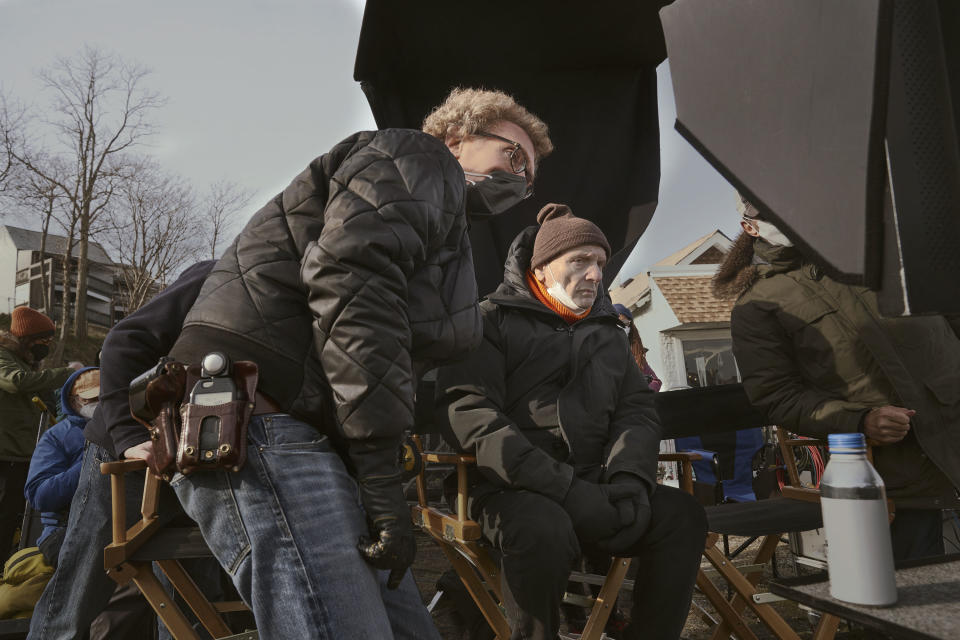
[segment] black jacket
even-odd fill
[[[131,380],[157,364],[159,358],[167,354],[179,336],[184,318],[200,291],[202,284],[214,265],[214,261],[203,261],[185,270],[178,279],[137,311],[123,319],[109,331],[102,347],[100,377],[100,398],[98,409],[84,429],[86,439],[102,447],[116,458],[129,448],[149,440],[148,430],[130,415],[128,387]]]
[[[603,292],[587,317],[570,326],[529,292],[525,279],[537,227],[531,227],[520,234],[511,247],[502,284],[481,306],[484,320],[484,342],[466,361],[441,368],[438,373],[439,422],[454,446],[476,454],[478,472],[472,477],[474,499],[504,487],[532,490],[562,502],[574,476],[600,483],[619,471],[637,475],[652,491],[656,481],[656,468],[661,429],[653,406],[653,393],[648,388],[634,359],[608,296]]]
[[[272,397],[284,411],[333,436],[341,436],[360,446],[393,451],[403,430],[413,426],[414,364],[428,366],[463,356],[480,342],[481,323],[464,207],[465,179],[459,164],[441,141],[416,130],[391,129],[355,134],[312,162],[282,193],[256,213],[216,265],[189,314],[172,355],[185,362],[198,362],[206,351],[222,349],[235,360],[252,360],[260,366],[260,390]]]

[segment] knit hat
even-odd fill
[[[531,268],[540,267],[565,252],[580,246],[591,245],[603,247],[608,259],[611,252],[609,244],[603,232],[591,221],[576,217],[567,205],[550,203],[544,206],[538,214],[537,221],[541,226],[536,237],[530,264]]]
[[[38,338],[42,337],[53,336],[55,332],[55,326],[52,320],[44,314],[25,306],[16,307],[12,312],[10,333],[21,338]]]

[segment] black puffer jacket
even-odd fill
[[[538,226],[528,228],[514,241],[507,261],[503,284],[481,304],[484,320],[484,341],[466,361],[441,368],[438,373],[439,406],[438,420],[452,444],[465,451],[475,451],[478,464],[472,480],[474,500],[504,487],[532,490],[562,502],[574,475],[598,483],[621,471],[637,475],[653,490],[661,429],[655,414],[652,395],[631,355],[627,340],[607,294],[602,294],[587,317],[571,325],[532,296],[524,280]]]
[[[419,131],[395,129],[354,134],[314,161],[281,194],[255,214],[213,269],[188,315],[172,356],[197,363],[205,352],[221,348],[235,360],[250,359],[260,366],[260,387],[287,412],[327,433],[386,449],[394,446],[400,433],[413,425],[414,361],[428,365],[460,357],[477,346],[481,336],[481,323],[464,207],[465,179],[458,163],[442,142]]]

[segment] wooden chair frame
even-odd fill
[[[101,473],[111,477],[112,519],[112,542],[104,549],[104,567],[110,577],[120,585],[133,581],[161,620],[176,640],[199,640],[199,636],[192,627],[181,609],[165,590],[153,571],[152,565],[155,561],[176,590],[190,607],[206,630],[215,638],[226,638],[234,635],[220,614],[227,612],[249,610],[242,601],[233,601],[212,603],[207,599],[184,569],[178,558],[188,558],[212,556],[197,528],[182,532],[172,544],[180,550],[144,554],[151,541],[156,542],[164,530],[159,526],[158,507],[161,480],[150,472],[146,471],[140,519],[130,527],[126,529],[125,473],[147,469],[143,460],[125,460],[114,462],[101,463]]]
[[[412,507],[413,522],[434,539],[450,562],[498,640],[509,640],[511,631],[501,604],[503,597],[500,581],[500,569],[481,540],[482,536],[480,525],[468,517],[467,510],[468,493],[467,468],[477,462],[474,456],[463,454],[420,452],[423,464],[416,478],[418,503]],[[611,566],[601,584],[581,636],[581,640],[600,640],[631,562],[629,557],[613,557]],[[450,513],[427,503],[425,467],[432,464],[454,465],[457,475],[456,513]],[[692,493],[692,461],[700,458],[698,454],[673,453],[661,455],[661,460],[681,463],[683,470],[681,474],[683,489]],[[417,449],[421,450],[420,437],[413,436]]]

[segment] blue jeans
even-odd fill
[[[374,570],[360,556],[356,546],[359,536],[368,534],[365,516],[359,503],[357,486],[327,438],[309,425],[282,413],[252,417],[249,427],[246,465],[238,473],[198,471],[187,476],[176,474],[171,483],[187,513],[199,523],[205,539],[255,615],[260,637],[266,640],[294,638],[340,639],[440,639],[409,571],[396,591],[385,589],[387,573]]]

